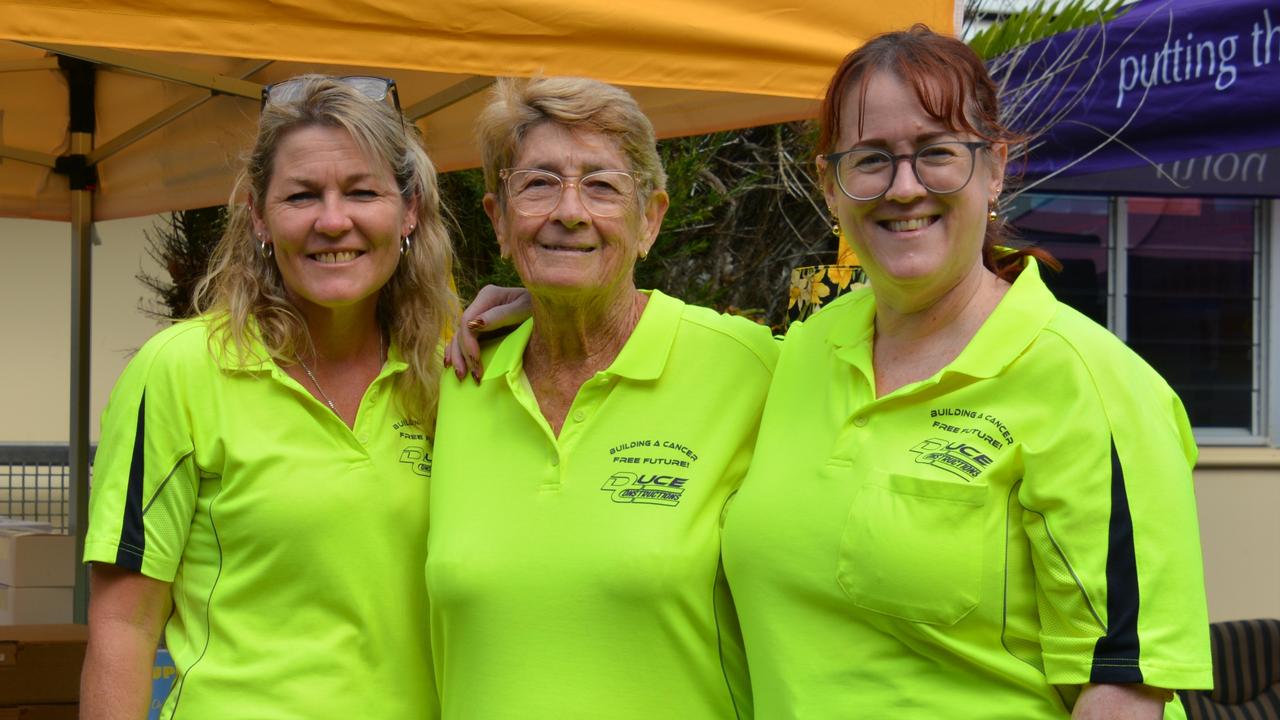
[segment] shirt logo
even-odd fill
[[[402,441],[408,441],[409,445],[402,450],[399,461],[410,466],[414,473],[426,477],[430,477],[432,469],[432,459],[430,453],[420,446],[425,444],[427,439],[417,421],[412,419],[402,419],[392,424],[392,430],[397,433]]]
[[[962,442],[948,441],[935,438],[926,440],[911,448],[911,452],[917,453],[916,462],[934,466],[956,475],[967,481],[979,476],[985,468],[993,462],[992,458],[984,453],[977,447]]]
[[[642,504],[672,507],[677,506],[682,498],[688,478],[656,474],[639,474],[628,472],[618,472],[611,476],[602,486],[601,491],[610,492],[612,501],[616,503],[629,504]]]
[[[421,476],[430,477],[432,468],[432,460],[431,455],[422,448],[416,447],[410,447],[403,450],[399,459],[399,462],[410,465],[414,473]]]

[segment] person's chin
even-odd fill
[[[881,282],[910,285],[922,283],[927,283],[941,272],[941,266],[932,258],[916,256],[888,257],[877,263],[873,275],[878,275],[882,278]]]
[[[309,304],[330,309],[339,309],[356,305],[376,295],[378,289],[362,285],[358,286],[334,287],[317,287],[309,288],[302,292],[293,292],[295,296],[299,297]]]
[[[602,274],[596,254],[567,255],[548,258],[539,258],[540,261],[527,268],[520,274],[527,287],[542,286],[570,288],[586,288],[599,283]]]

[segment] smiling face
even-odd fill
[[[290,298],[306,315],[315,309],[342,310],[375,308],[378,294],[393,274],[399,261],[400,238],[410,232],[415,222],[413,206],[404,202],[389,166],[372,164],[345,129],[312,125],[290,131],[277,145],[270,181],[264,193],[262,207],[254,207],[254,236],[273,244],[276,263]]]
[[[597,217],[586,211],[575,187],[566,186],[556,208],[544,216],[520,216],[508,203],[502,204],[492,192],[483,201],[504,255],[512,260],[524,284],[536,297],[551,295],[609,295],[634,289],[632,273],[637,258],[654,244],[667,204],[666,193],[659,191],[645,200],[637,196],[631,200],[628,209],[619,217]],[[511,167],[547,170],[573,180],[596,170],[631,170],[627,157],[612,137],[590,130],[569,128],[554,122],[545,122],[527,131]]]
[[[941,196],[922,187],[906,160],[899,162],[893,184],[880,199],[869,201],[850,200],[838,187],[832,169],[822,166],[824,193],[846,236],[871,278],[872,287],[909,298],[909,305],[928,306],[973,273],[983,273],[982,248],[989,204],[1000,194],[1007,148],[1000,144],[977,151],[972,179],[962,190]],[[981,139],[966,133],[956,132],[926,112],[910,86],[894,74],[880,70],[869,77],[864,102],[859,101],[858,83],[853,82],[844,99],[836,150],[860,147],[881,149],[897,155],[909,155],[925,144],[943,141],[972,141]],[[861,118],[862,135],[857,134]]]

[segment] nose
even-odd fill
[[[345,198],[339,193],[328,192],[323,194],[322,201],[314,226],[318,233],[330,236],[339,236],[350,230],[353,224],[346,207]]]
[[[572,228],[591,223],[591,216],[583,204],[578,189],[578,181],[563,180],[561,195],[558,203],[551,216],[553,220],[558,222],[567,228]]]
[[[907,155],[895,157],[895,171],[890,186],[883,197],[888,200],[898,202],[908,202],[924,196],[929,192],[920,182],[915,172],[912,156]]]

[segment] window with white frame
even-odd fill
[[[1112,330],[1163,375],[1183,400],[1200,442],[1264,443],[1269,432],[1267,381],[1268,290],[1270,273],[1264,251],[1269,234],[1267,202],[1247,199],[1074,196],[1027,193],[1017,199],[1009,216],[1024,240],[1043,246],[1063,263],[1062,273],[1046,273],[1046,282],[1058,298]]]

